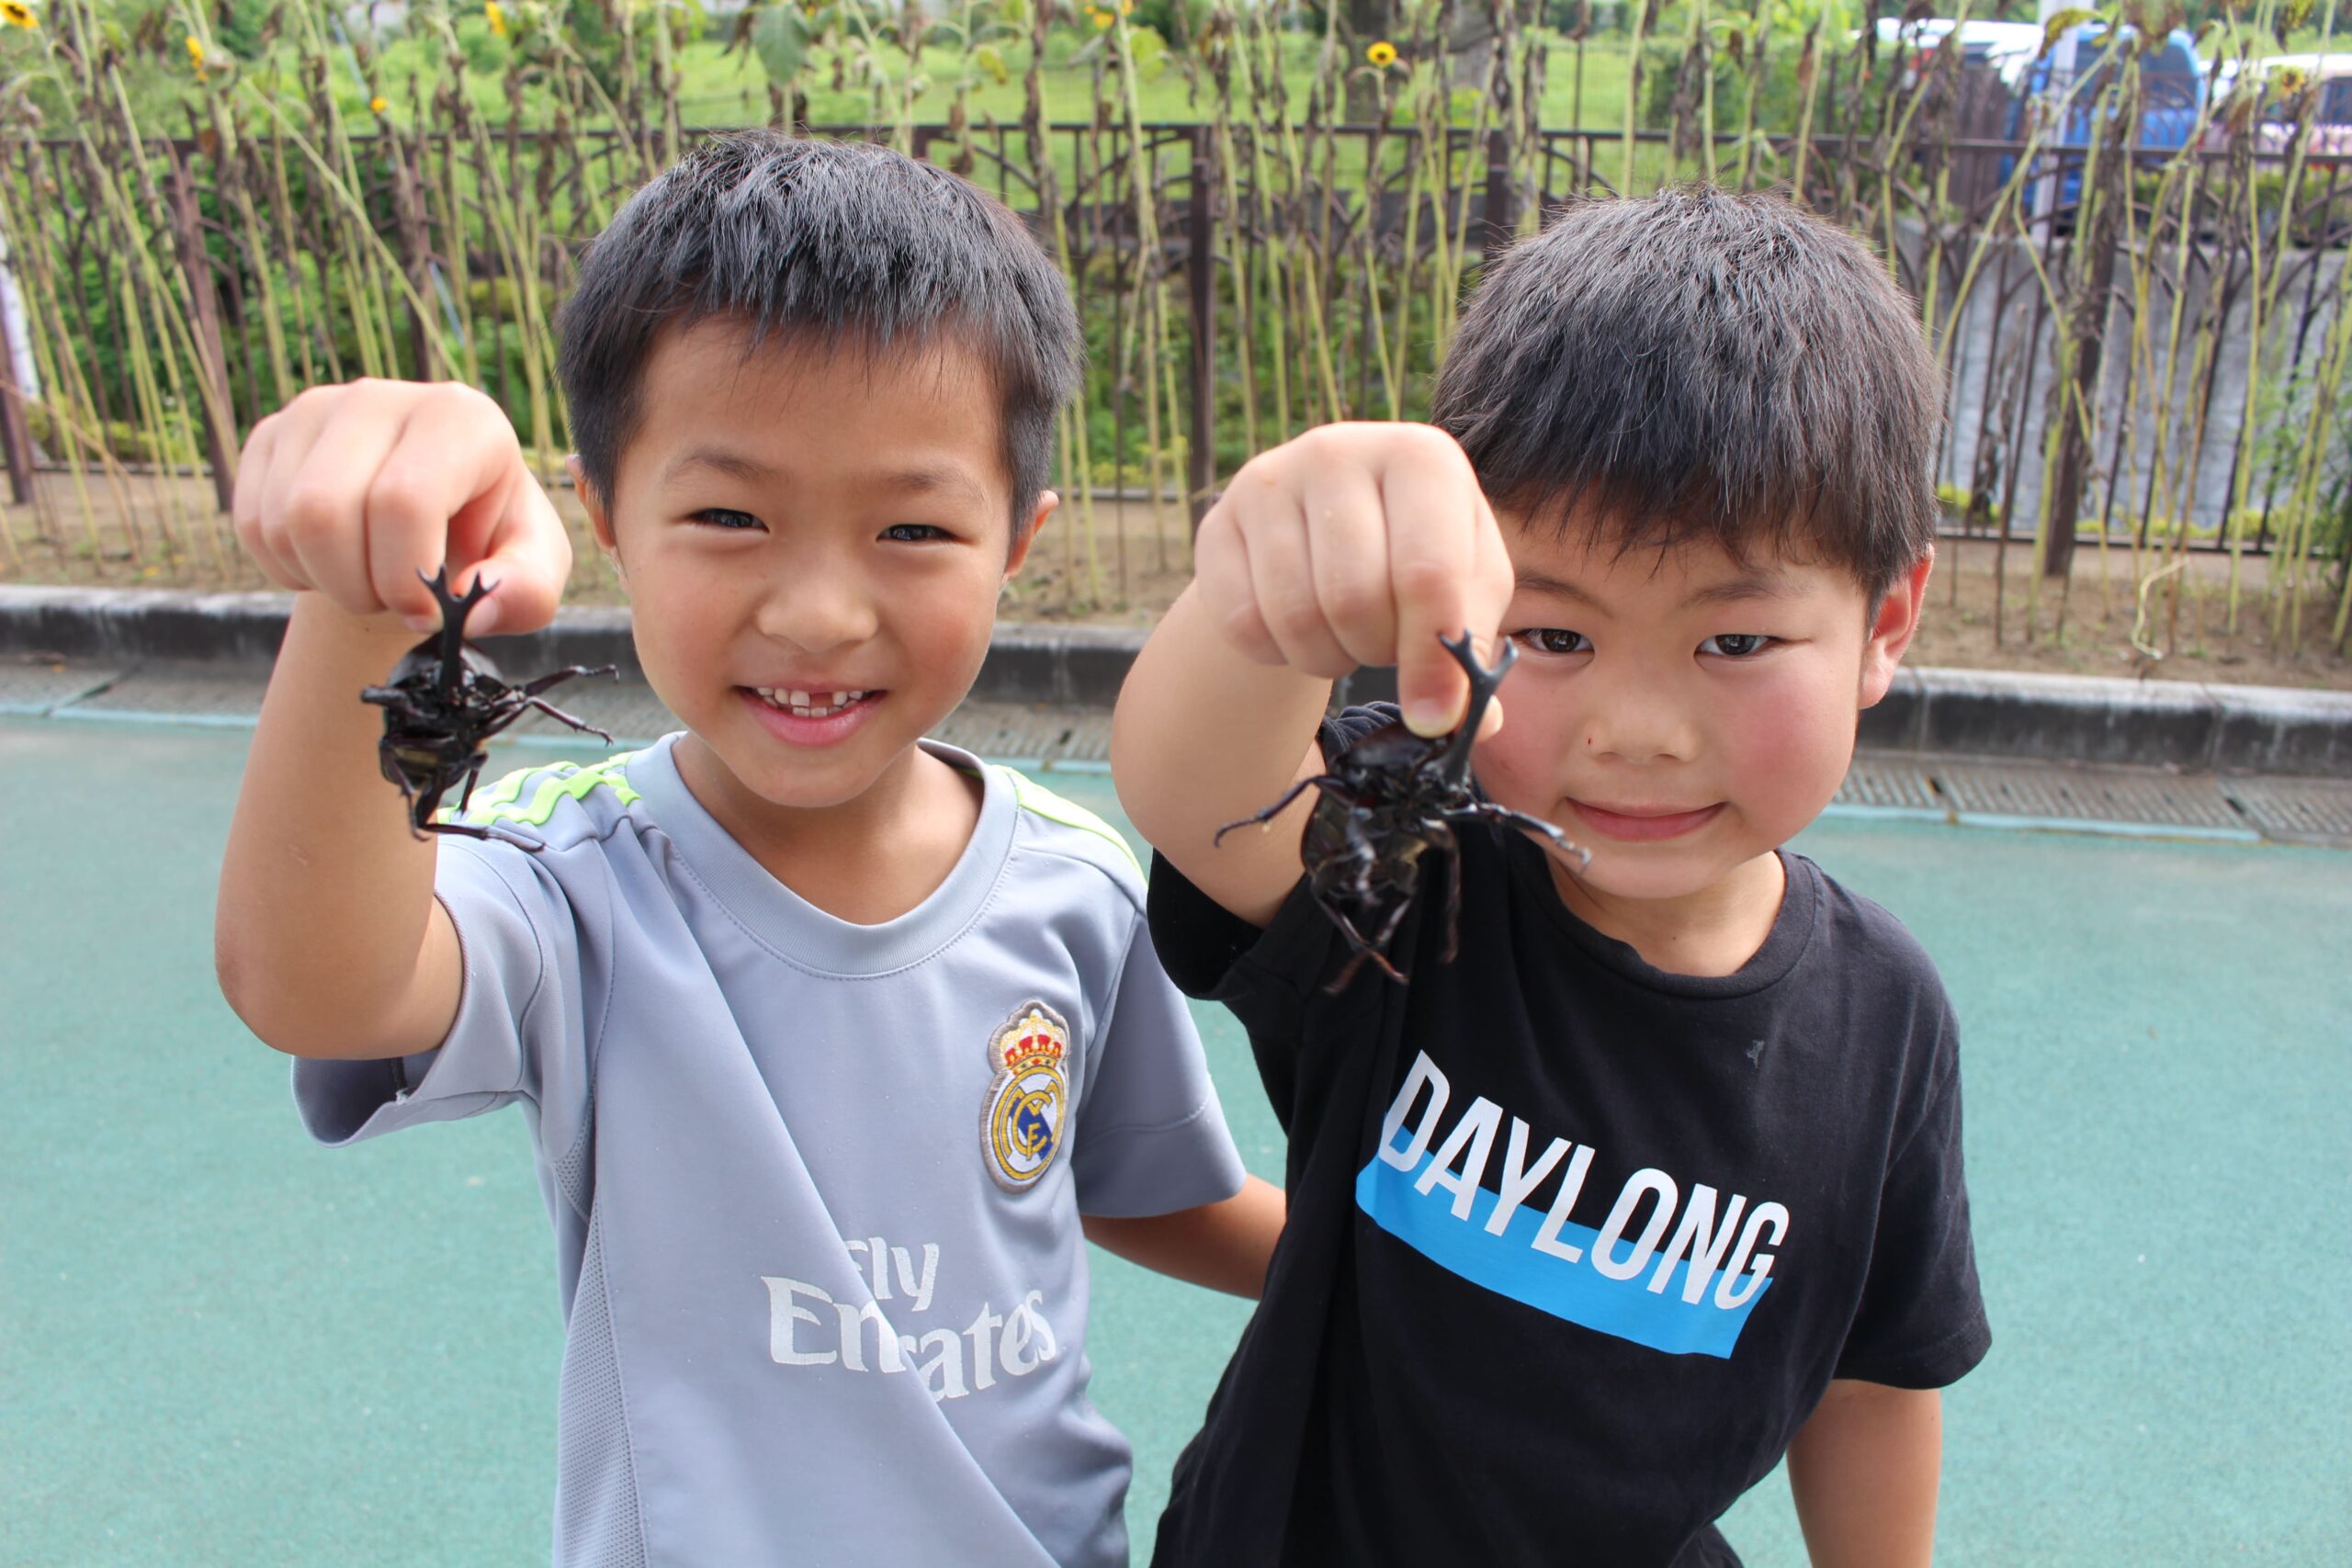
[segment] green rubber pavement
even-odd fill
[[[559,1327],[549,1242],[519,1115],[432,1127],[336,1155],[309,1145],[290,1111],[284,1062],[246,1035],[214,989],[209,942],[214,875],[247,737],[241,731],[0,719],[0,773],[11,807],[0,837],[0,1565],[526,1564],[547,1561]],[[1953,1565],[2352,1562],[2352,856],[2339,852],[2011,833],[1849,818],[1820,823],[1800,846],[1909,922],[1941,964],[1966,1032],[1967,1139],[1978,1247],[1996,1339],[1989,1360],[1949,1394],[1940,1560]],[[1193,1427],[1247,1307],[1096,1256],[1095,1397],[1137,1447],[1130,1525],[1147,1542],[1174,1455]],[[1281,1147],[1237,1029],[1214,1007],[1200,1015],[1229,1117],[1253,1169],[1278,1179]],[[1783,1484],[1775,1477],[1738,1505],[1725,1529],[1758,1568],[1804,1561]],[[1056,773],[1054,787],[1112,814],[1107,778]]]

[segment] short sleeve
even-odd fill
[[[1162,967],[1142,919],[1136,920],[1077,1114],[1072,1168],[1081,1213],[1109,1217],[1136,1217],[1170,1213],[1222,1201],[1240,1190],[1246,1174],[1227,1128],[1188,1008]]]
[[[1883,1191],[1879,1223],[1860,1307],[1838,1359],[1836,1376],[1904,1388],[1938,1388],[1954,1382],[1976,1365],[1989,1349],[1990,1337],[1973,1254],[1963,1168],[1956,1021],[1939,994],[1935,999],[1926,1088],[1917,1113],[1899,1127]]]
[[[415,1123],[465,1118],[518,1100],[537,1100],[550,1078],[568,1079],[579,1036],[580,983],[576,931],[560,889],[519,848],[443,840],[436,866],[435,897],[452,917],[463,956],[463,989],[458,1012],[444,1043],[435,1050],[403,1058],[352,1061],[298,1059],[293,1066],[293,1091],[305,1127],[318,1141],[336,1147]]]

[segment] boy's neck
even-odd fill
[[[1786,872],[1776,850],[1738,864],[1715,883],[1692,894],[1664,899],[1631,898],[1598,891],[1580,882],[1555,858],[1550,862],[1552,880],[1565,905],[1582,920],[1602,934],[1630,945],[1650,966],[1670,974],[1710,977],[1735,975],[1762,947],[1777,919],[1786,885]]]
[[[852,924],[876,926],[917,908],[948,878],[977,829],[985,791],[984,780],[959,771],[919,744],[908,748],[862,793],[835,806],[814,808],[779,807],[748,791],[698,737],[690,732],[679,739],[673,754],[682,780],[716,821],[777,880],[813,907]]]

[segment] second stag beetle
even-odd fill
[[[1463,721],[1450,736],[1425,739],[1396,718],[1371,730],[1319,774],[1300,781],[1266,809],[1220,829],[1216,841],[1238,828],[1268,822],[1310,785],[1321,795],[1302,835],[1301,858],[1312,897],[1347,939],[1353,954],[1326,990],[1340,991],[1367,960],[1400,984],[1408,978],[1387,957],[1388,947],[1418,890],[1421,856],[1431,848],[1447,852],[1447,935],[1442,961],[1451,963],[1457,948],[1461,869],[1453,821],[1487,819],[1538,834],[1557,850],[1589,864],[1590,855],[1546,821],[1480,798],[1470,781],[1470,758],[1482,716],[1518,653],[1507,640],[1491,670],[1479,663],[1467,631],[1458,639],[1439,639],[1470,677],[1471,695]]]

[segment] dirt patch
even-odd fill
[[[2030,547],[2015,541],[2002,553],[1988,540],[1946,540],[1929,592],[1929,610],[1908,662],[1922,665],[2352,690],[2352,659],[2328,646],[2336,604],[2312,570],[2305,594],[2299,643],[2286,626],[2274,637],[2267,560],[2249,556],[2237,567],[2235,629],[2230,616],[2232,565],[2226,556],[2198,554],[2141,597],[2132,553],[2123,546],[2080,545],[2071,582],[2033,587]],[[226,520],[213,513],[209,481],[138,479],[117,489],[92,478],[88,521],[67,475],[43,475],[34,507],[6,506],[0,540],[0,581],[203,590],[266,588],[266,582],[240,555]],[[1190,579],[1188,517],[1180,503],[1097,501],[1091,530],[1066,505],[1006,596],[1007,620],[1148,627]],[[585,604],[624,604],[617,578],[594,548],[574,495],[559,489],[558,505],[574,534],[577,563],[568,602]],[[2133,645],[2138,640],[2166,652],[2153,659]]]

